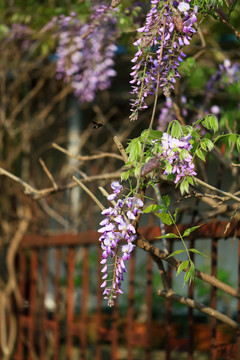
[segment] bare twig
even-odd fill
[[[20,184],[24,187],[24,193],[27,194],[34,194],[38,191],[26,182],[20,178],[14,175],[6,170],[2,168],[0,168],[0,175],[4,175],[10,178],[16,182]]]
[[[205,305],[194,300],[177,294],[171,290],[168,291],[164,290],[158,290],[158,295],[169,299],[177,301],[192,308],[196,309],[214,318],[223,322],[229,326],[235,329],[240,329],[240,326],[234,321],[227,316]]]
[[[121,153],[125,163],[127,163],[128,159],[128,157],[118,137],[116,136],[115,135],[113,139],[120,152]]]
[[[196,182],[197,183],[209,189],[219,193],[238,202],[240,202],[240,198],[228,192],[223,191],[209,184],[208,184],[201,180],[197,178],[194,178]]]
[[[29,225],[30,220],[31,216],[31,212],[28,206],[24,206],[24,211],[22,208],[23,215],[22,219],[19,224],[18,228],[9,246],[8,252],[7,255],[7,262],[9,278],[7,283],[5,287],[5,291],[8,296],[12,291],[14,293],[16,300],[17,304],[20,305],[21,303],[21,297],[17,284],[15,272],[15,257],[20,243],[23,236],[26,232]]]
[[[164,290],[169,290],[170,288],[169,282],[168,281],[167,274],[164,268],[164,266],[162,260],[153,254],[151,254],[151,256],[153,260],[157,264],[162,281],[163,286]]]
[[[100,208],[102,211],[106,209],[105,208],[92,192],[79,180],[74,176],[72,177],[75,182],[84,190],[85,190],[86,194],[87,192],[88,194],[95,202]]]
[[[49,179],[53,185],[54,189],[57,190],[58,188],[58,187],[52,175],[48,169],[46,165],[42,159],[40,157],[39,161],[44,171]]]
[[[45,199],[40,199],[40,204],[42,207],[42,208],[48,215],[49,216],[54,219],[65,228],[68,228],[69,230],[70,224],[68,220],[67,220],[62,216],[55,210],[49,206]]]
[[[140,235],[139,234],[137,240],[135,240],[135,244],[140,248],[147,252],[156,256],[156,257],[166,261],[170,264],[173,269],[177,271],[177,270],[181,264],[181,261],[173,257],[167,258],[168,255],[160,249],[152,244],[142,236]],[[213,276],[211,276],[198,270],[199,269],[195,269],[195,276],[200,279],[207,283],[220,289],[232,296],[240,299],[240,293],[236,290],[230,286],[222,282]],[[187,268],[183,270],[186,272]]]
[[[26,182],[20,178],[7,171],[0,167],[0,175],[4,175],[10,178],[24,187],[24,192],[26,195],[30,195],[32,198],[36,200],[50,195],[59,192],[76,187],[76,182],[72,182],[64,186],[56,188],[52,187],[39,190],[33,187]],[[99,180],[101,180],[119,178],[121,177],[121,172],[119,171],[115,172],[101,175],[96,175],[88,177],[86,177],[81,181],[84,182],[89,182]]]
[[[107,153],[109,152],[94,155],[86,156],[79,155],[75,155],[55,143],[52,143],[52,146],[56,149],[62,152],[70,157],[77,159],[77,160],[86,161],[94,160],[107,157],[110,157],[122,160],[124,160],[122,156],[117,154],[111,153]]]

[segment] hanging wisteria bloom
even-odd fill
[[[114,207],[110,207],[102,211],[102,214],[105,215],[105,219],[99,223],[102,227],[97,231],[103,234],[100,237],[102,252],[102,257],[101,264],[103,265],[102,274],[103,283],[102,284],[104,299],[108,299],[108,305],[112,306],[117,296],[117,294],[122,293],[121,284],[124,278],[123,275],[127,270],[124,262],[130,258],[130,254],[135,246],[133,242],[136,238],[136,231],[132,223],[143,206],[143,203],[141,199],[133,197],[128,197],[123,200],[119,198]],[[123,188],[118,181],[114,181],[111,185],[114,194],[109,195],[108,200],[112,201],[118,197]],[[120,242],[126,243],[120,246]]]
[[[211,76],[210,80],[207,84],[207,94],[209,94],[209,96],[213,96],[213,94],[219,89],[223,90],[227,87],[225,86],[231,85],[231,86],[235,83],[239,83],[240,81],[240,67],[238,63],[231,63],[229,59],[225,59],[223,63],[219,65],[219,67],[215,74]]]
[[[152,7],[147,16],[145,26],[139,29],[140,37],[134,44],[138,49],[132,61],[134,64],[131,75],[134,78],[129,82],[133,85],[131,94],[135,94],[136,98],[131,100],[131,113],[130,120],[137,120],[138,116],[138,111],[147,108],[146,99],[148,95],[153,94],[156,89],[159,76],[159,86],[163,89],[163,93],[166,97],[170,97],[170,90],[174,88],[174,84],[179,76],[178,67],[186,55],[182,52],[183,45],[189,45],[192,37],[196,31],[193,26],[197,19],[198,6],[191,7],[190,0],[182,2],[176,0],[167,2],[160,0],[151,0]]]
[[[159,150],[160,149],[159,153],[151,159],[142,167],[141,172],[141,176],[145,176],[149,173],[155,169],[160,167],[164,170],[163,175],[172,175],[174,179],[174,183],[177,184],[178,183],[187,176],[194,176],[198,174],[194,170],[194,165],[192,161],[193,159],[190,153],[192,146],[190,142],[191,136],[187,136],[180,139],[173,138],[172,136],[167,133],[163,133],[162,139],[160,140],[153,141],[153,145],[158,141],[160,144]]]
[[[114,62],[113,58],[116,50],[115,42],[116,40],[116,34],[115,19],[113,15],[113,10],[110,12],[108,7],[102,4],[98,8],[94,8],[89,24],[87,23],[82,24],[77,18],[75,13],[72,13],[68,16],[61,15],[59,19],[54,18],[54,22],[58,25],[59,41],[56,53],[57,57],[57,79],[63,79],[72,85],[74,91],[74,95],[78,98],[80,103],[93,101],[97,91],[109,88],[111,84],[111,78],[117,74],[113,68]]]

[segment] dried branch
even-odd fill
[[[135,239],[135,244],[140,248],[149,253],[155,256],[155,258],[159,258],[168,262],[174,270],[178,271],[177,270],[181,264],[181,261],[173,257],[167,258],[168,255],[160,249],[152,244],[142,236],[138,234],[138,237],[136,241]],[[236,290],[230,286],[222,282],[216,278],[198,270],[199,269],[195,269],[195,276],[200,279],[209,284],[222,290],[228,294],[236,298],[240,298],[240,293]],[[186,272],[187,268],[183,270]]]
[[[200,311],[214,318],[223,322],[229,326],[235,329],[240,329],[240,325],[237,324],[237,323],[227,316],[205,305],[194,300],[177,294],[171,290],[165,291],[167,290],[159,290],[157,295],[167,298],[171,300],[174,300],[178,302]]]
[[[24,209],[21,210],[23,214],[22,219],[19,224],[18,228],[9,246],[7,257],[8,274],[9,278],[4,290],[6,294],[6,295],[10,295],[11,292],[13,292],[15,296],[17,304],[20,305],[21,303],[21,297],[17,284],[15,270],[15,257],[20,243],[23,236],[26,232],[30,222],[31,216],[31,212],[28,206],[24,206]]]
[[[39,161],[44,171],[49,179],[53,185],[54,189],[57,190],[58,188],[58,186],[55,181],[52,175],[48,169],[46,165],[42,159],[40,157]]]
[[[240,198],[228,192],[223,191],[213,186],[208,184],[201,180],[197,178],[194,178],[196,182],[197,183],[209,189],[219,193],[238,202],[240,202]]]
[[[36,85],[23,99],[14,109],[11,113],[9,117],[9,121],[13,121],[16,117],[28,103],[37,93],[41,90],[45,83],[45,79],[40,78]]]
[[[70,225],[69,221],[67,220],[56,211],[48,205],[48,204],[44,199],[40,199],[40,201],[39,202],[44,212],[45,211],[51,218],[55,219],[55,221],[62,225],[64,228],[69,229]]]
[[[170,286],[168,280],[166,271],[165,271],[163,263],[161,259],[153,254],[151,254],[151,256],[154,262],[157,264],[162,281],[163,286],[164,290],[169,290],[170,288]]]
[[[74,176],[72,177],[75,182],[84,190],[88,193],[88,194],[95,202],[100,208],[102,211],[106,209],[105,208],[92,192],[79,180]]]
[[[71,189],[77,186],[75,182],[71,182],[65,186],[59,187],[56,189],[53,187],[43,189],[39,190],[33,187],[26,182],[20,178],[7,171],[0,167],[0,175],[4,175],[10,178],[16,182],[23,186],[25,195],[29,195],[35,200],[48,196],[52,194],[58,193],[68,189]],[[86,177],[81,181],[83,182],[90,182],[98,180],[104,180],[109,179],[120,178],[121,176],[121,170],[116,172],[100,175],[93,175],[95,176]]]
[[[123,146],[122,145],[118,137],[116,136],[115,135],[113,139],[115,143],[118,148],[118,149],[122,155],[123,158],[125,163],[127,163],[128,159],[128,157],[125,151]]]
[[[74,158],[78,160],[85,161],[94,160],[107,157],[110,157],[122,160],[122,161],[124,160],[123,157],[117,154],[105,152],[100,154],[92,155],[89,156],[75,155],[55,143],[52,143],[52,146],[56,149],[64,153],[70,157]]]

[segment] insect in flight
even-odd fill
[[[103,126],[103,124],[102,123],[98,123],[98,122],[92,120],[93,125],[93,129],[97,129]]]

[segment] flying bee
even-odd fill
[[[92,120],[93,125],[93,129],[98,129],[102,127],[104,125],[102,123],[98,123],[98,122]]]

